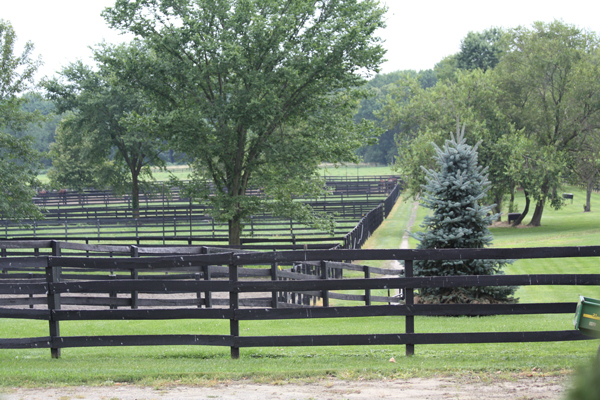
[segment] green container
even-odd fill
[[[584,335],[600,338],[600,300],[593,299],[588,297],[580,296],[580,301],[577,307],[575,317],[573,322],[576,329],[579,329]]]

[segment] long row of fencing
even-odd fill
[[[111,190],[102,190],[90,189],[78,191],[62,189],[58,191],[39,190],[33,200],[35,204],[46,207],[59,207],[81,205],[103,205],[107,207],[111,205],[131,206],[131,196],[118,194]],[[399,180],[399,176],[388,175],[384,176],[371,176],[350,180],[337,177],[324,177],[325,185],[334,196],[343,196],[364,195],[368,194],[372,195],[389,193]],[[189,201],[179,187],[171,187],[155,183],[153,192],[141,192],[139,198],[140,204],[147,206],[154,203],[185,202]],[[265,193],[259,188],[248,190],[247,195],[262,195]]]
[[[49,321],[49,335],[41,337],[0,338],[0,349],[50,348],[53,357],[59,357],[62,348],[101,346],[143,346],[176,345],[225,346],[230,348],[232,358],[240,357],[240,348],[256,347],[375,345],[405,345],[407,355],[413,354],[416,345],[431,344],[533,342],[587,340],[578,330],[556,330],[505,332],[415,332],[415,317],[559,314],[574,314],[577,303],[477,304],[414,304],[414,290],[419,288],[548,285],[600,285],[600,274],[567,274],[413,277],[413,263],[417,260],[521,259],[547,259],[581,257],[600,257],[600,246],[550,248],[389,250],[342,250],[267,252],[239,252],[226,250],[213,254],[206,248],[187,248],[187,254],[182,248],[146,249],[131,245],[127,257],[96,257],[66,256],[57,242],[50,242],[54,255],[45,257],[0,257],[0,317]],[[292,336],[284,335],[253,336],[243,333],[239,325],[245,321],[372,317],[391,316],[404,320],[404,328],[392,333],[314,335],[304,331]],[[65,336],[60,334],[60,322],[65,321],[115,320],[158,320],[199,319],[229,320],[229,330],[220,334],[190,334],[168,335],[151,332],[141,335],[99,335],[91,332],[86,336]],[[404,276],[398,270],[366,269],[364,265],[350,264],[350,260],[395,260],[404,265]],[[285,293],[308,294],[321,298],[320,302],[290,302]],[[0,248],[18,248],[42,245],[38,243],[1,241]],[[116,251],[108,246],[104,248],[79,245],[79,251]],[[356,300],[355,306],[337,306],[334,301],[341,298]],[[298,272],[297,265],[311,266],[313,273]],[[373,291],[393,291],[387,296],[372,296]],[[135,257],[146,250],[151,257]],[[398,291],[404,292],[404,301],[398,300]],[[352,270],[354,274],[340,274],[341,270]],[[251,293],[259,298],[246,299]],[[362,291],[359,295],[347,291]]]
[[[228,226],[206,215],[207,206],[185,203],[141,208],[137,216],[130,208],[110,207],[76,206],[48,211],[45,220],[13,222],[0,220],[0,234],[6,239],[18,240],[48,238],[76,241],[119,241],[134,242],[138,244],[152,242],[197,244],[201,242],[227,243]],[[305,245],[309,248],[331,248],[339,244],[345,248],[359,248],[391,210],[399,197],[402,188],[396,183],[389,193],[351,198],[347,196],[332,196],[308,203],[315,212],[328,213],[335,216],[335,227],[332,232],[316,229],[312,226],[289,219],[276,218],[270,215],[253,215],[242,231],[242,243],[246,245],[269,246],[275,242],[282,242],[278,248],[285,244],[292,250]]]
[[[384,220],[384,205],[380,204],[357,222],[349,222],[349,228],[343,236],[337,235],[329,236],[309,237],[303,236],[296,239],[293,222],[289,220],[291,237],[241,238],[240,248],[251,250],[265,249],[270,250],[306,250],[343,248],[348,249],[357,249],[362,247],[366,241],[375,231]],[[225,233],[216,237],[200,237],[191,235],[187,236],[180,230],[180,234],[172,236],[159,235],[140,235],[136,229],[134,238],[122,233],[118,235],[102,236],[79,236],[69,235],[65,231],[64,240],[74,241],[66,247],[78,246],[77,242],[84,242],[87,246],[91,241],[98,242],[135,242],[137,246],[143,243],[160,242],[174,246],[185,244],[189,246],[214,242],[216,247],[223,247],[222,243],[226,240]],[[41,243],[41,246],[33,247],[29,250],[0,248],[1,256],[5,258],[10,250],[10,255],[25,256],[33,255],[38,256],[50,255],[50,240],[41,240],[35,237],[26,238],[11,238],[15,242],[30,242]]]

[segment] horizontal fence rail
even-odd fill
[[[53,255],[44,257],[0,257],[0,318],[48,320],[49,336],[41,337],[0,339],[0,348],[50,348],[53,357],[58,357],[62,348],[97,346],[204,345],[231,347],[231,357],[237,358],[242,347],[370,345],[406,345],[406,354],[414,354],[414,345],[427,344],[531,342],[581,340],[589,339],[578,331],[415,333],[415,318],[421,316],[570,314],[575,312],[576,303],[478,304],[414,304],[414,289],[435,287],[510,286],[546,285],[600,285],[600,274],[559,274],[413,277],[414,260],[509,259],[531,259],[585,257],[600,257],[600,246],[551,248],[390,250],[357,250],[351,249],[273,252],[253,252],[202,247],[188,248],[148,248],[133,246],[102,246],[80,245],[79,251],[118,251],[120,255],[112,257],[61,257],[64,243],[49,241]],[[336,335],[247,336],[240,333],[240,321],[290,319],[373,317],[396,316],[404,318],[405,326],[402,331],[390,334]],[[68,337],[60,334],[60,321],[97,320],[125,320],[187,319],[225,319],[230,321],[230,331],[221,335],[131,335]],[[351,263],[347,260],[398,260],[404,265],[404,269],[386,269]],[[334,299],[353,300],[355,305],[333,306]],[[373,290],[388,291],[388,296],[374,295]],[[188,294],[186,298],[174,298],[174,294]],[[0,242],[0,248],[7,248],[11,243]],[[146,251],[154,257],[139,257]]]

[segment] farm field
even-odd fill
[[[320,175],[336,176],[352,178],[368,176],[387,175],[393,175],[395,173],[390,166],[376,166],[369,164],[349,164],[347,165],[334,166],[332,165],[322,165],[320,168]],[[154,174],[156,180],[159,181],[168,180],[170,173],[183,180],[188,179],[189,169],[185,166],[174,165],[167,168],[169,172],[163,171],[156,171]]]
[[[404,346],[247,348],[242,349],[240,360],[230,360],[228,348],[198,347],[127,347],[64,349],[61,359],[51,359],[48,350],[4,350],[0,352],[0,386],[75,385],[86,384],[99,385],[126,382],[158,386],[176,381],[182,384],[206,384],[210,382],[247,379],[255,382],[308,381],[330,377],[345,379],[385,379],[450,375],[475,374],[485,379],[508,378],[536,374],[540,376],[559,375],[571,372],[594,355],[598,344],[594,341],[575,342],[416,346],[414,357],[404,357]],[[524,247],[594,245],[599,242],[598,225],[600,214],[595,212],[584,214],[580,211],[584,193],[574,187],[569,189],[575,194],[575,202],[558,211],[546,209],[540,228],[492,228],[496,247]],[[404,332],[404,317],[377,317],[373,318],[285,321],[241,322],[240,329],[244,336],[265,335],[275,332],[282,335],[348,333],[389,333]],[[513,331],[572,329],[571,315],[541,315],[445,318],[441,317],[415,317],[415,332],[458,332]],[[228,321],[181,320],[177,321],[105,321],[65,322],[61,324],[61,334],[70,336],[85,335],[93,332],[100,335],[129,334],[148,332],[170,334],[184,333],[221,334],[228,329]],[[598,264],[596,259],[522,260],[507,267],[506,274],[545,273],[596,273]],[[407,225],[412,204],[408,202],[398,202],[392,213],[367,244],[366,248],[397,248]],[[599,289],[592,287],[564,287],[530,287],[518,289],[517,296],[524,302],[576,301],[579,294],[600,298]],[[4,320],[0,326],[0,337],[23,337],[47,334],[47,322],[15,320]],[[600,196],[595,194],[592,200],[592,211],[600,202]],[[426,210],[420,209],[416,223],[423,218]],[[414,248],[416,244],[412,239],[408,242]],[[396,363],[388,362],[394,356]]]
[[[395,173],[390,166],[375,166],[368,164],[350,164],[336,167],[331,165],[322,165],[320,168],[320,175],[337,176],[346,176],[349,178],[354,178],[364,176],[387,175],[393,175]],[[184,165],[174,165],[166,167],[168,171],[155,170],[153,174],[156,181],[164,181],[169,180],[171,174],[178,178],[178,179],[185,180],[189,178],[190,169]],[[47,184],[49,181],[46,174],[42,174],[38,176],[38,178],[42,184]]]

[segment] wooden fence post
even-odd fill
[[[370,306],[371,304],[371,290],[369,289],[365,289],[365,304],[366,306]],[[369,266],[365,266],[364,269],[364,278],[366,279],[370,279],[371,275],[371,271]]]
[[[115,292],[114,290],[109,293],[109,298],[113,299],[117,299],[118,296],[116,290]],[[111,270],[110,273],[111,274],[107,277],[111,280],[113,280],[117,279],[117,276],[113,270]],[[117,309],[116,300],[115,303],[110,305],[110,309]]]
[[[192,212],[192,200],[190,196],[189,203],[189,233],[190,239],[189,243],[191,246],[191,239],[193,236],[193,231]]]
[[[197,304],[197,308],[201,308],[202,304],[202,300],[201,291],[197,291],[196,294]],[[200,281],[200,275],[201,275],[200,271],[202,271],[202,267],[199,267],[199,272],[195,273],[194,274],[194,278],[196,282]]]
[[[206,291],[204,296],[205,308],[211,308],[212,306],[212,296],[210,291]],[[210,265],[205,265],[201,267],[203,268],[204,281],[210,281],[211,279],[211,274]],[[201,250],[201,254],[208,254],[208,250],[207,248],[203,246]]]
[[[230,335],[233,336],[234,346],[231,347],[231,359],[239,359],[240,355],[239,347],[235,346],[240,333],[239,326],[239,321],[236,316],[236,312],[239,307],[239,293],[232,288],[229,294],[230,302],[230,309],[232,312],[232,318],[230,321]],[[231,253],[232,260],[229,266],[229,281],[233,284],[238,281],[239,277],[239,273],[238,266],[233,263],[233,253]]]
[[[138,307],[138,291],[132,291],[131,294],[131,308],[133,309],[137,309]],[[137,246],[131,246],[131,257],[134,258],[138,258],[139,256],[139,250]],[[132,268],[131,273],[131,279],[136,280],[138,279],[138,271],[134,268]],[[137,218],[136,221],[137,223]]]
[[[60,332],[59,321],[56,320],[54,310],[58,310],[61,308],[60,293],[55,293],[53,283],[60,281],[60,267],[51,266],[49,262],[46,268],[46,280],[48,287],[48,292],[47,296],[48,304],[48,308],[50,312],[49,327],[49,331],[50,339],[52,344],[60,338]],[[51,244],[52,250],[52,256],[57,257],[61,256],[60,242],[52,240]],[[61,355],[61,349],[56,347],[51,347],[51,358],[59,358]]]
[[[273,281],[277,281],[278,279],[278,264],[275,262],[271,264],[271,280]],[[275,308],[279,308],[279,295],[277,291],[273,291],[275,292],[272,292],[272,308],[277,309]]]
[[[409,312],[412,308],[412,305],[414,305],[414,288],[405,288],[405,304]],[[410,334],[414,333],[414,315],[407,315],[405,318],[405,333]],[[405,278],[413,278],[413,260],[405,260]],[[406,356],[410,356],[414,355],[414,344],[406,344]]]
[[[327,262],[323,260],[322,262],[321,260],[321,279],[327,280],[328,278],[328,269]],[[322,293],[323,307],[329,307],[329,291],[325,289]]]

